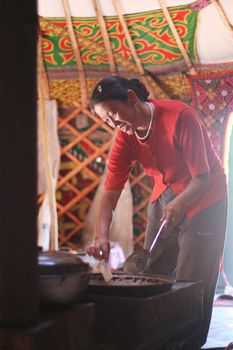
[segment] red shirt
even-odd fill
[[[135,162],[139,161],[142,165],[146,174],[153,177],[154,181],[154,187],[151,196],[151,202],[155,201],[169,185],[176,194],[180,193],[185,189],[192,177],[209,172],[209,183],[207,189],[190,205],[186,208],[186,212],[189,217],[225,198],[227,193],[226,180],[223,168],[219,159],[208,136],[207,131],[191,107],[179,101],[171,100],[158,100],[152,101],[155,106],[155,114],[151,133],[147,140],[142,142],[135,134],[129,135],[119,130],[109,159],[108,168],[108,173],[105,185],[105,189],[110,190],[122,190]]]

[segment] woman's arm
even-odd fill
[[[178,223],[184,214],[186,208],[201,195],[208,186],[210,169],[203,131],[204,128],[200,121],[193,110],[188,108],[181,112],[176,128],[175,138],[177,146],[189,170],[191,177],[190,181],[184,190],[173,199],[164,209],[164,216],[167,220],[167,227]]]
[[[97,259],[103,259],[108,260],[110,248],[109,241],[109,233],[112,221],[114,211],[116,207],[117,203],[122,191],[120,190],[105,190],[103,194],[101,199],[97,218],[96,227],[96,231],[95,242],[87,248],[88,255],[93,255]]]
[[[206,173],[199,175],[192,178],[186,188],[170,202],[167,205],[164,209],[163,218],[166,218],[166,226],[169,227],[176,224],[180,221],[184,214],[186,208],[189,205],[201,195],[208,185],[209,177],[209,173]]]

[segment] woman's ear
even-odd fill
[[[131,89],[129,89],[128,91],[127,89],[128,100],[132,103],[136,104],[139,100],[138,97],[135,92]]]

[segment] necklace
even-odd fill
[[[150,110],[150,122],[145,136],[141,137],[138,134],[136,130],[135,132],[137,136],[140,140],[145,140],[148,136],[151,129],[152,124],[153,120],[153,109],[150,103],[149,102],[145,102],[149,108]]]

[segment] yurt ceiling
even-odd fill
[[[232,32],[229,30],[233,24],[233,2],[230,0],[209,1],[175,0],[160,1],[152,0],[143,1],[139,0],[121,0],[121,5],[122,15],[129,15],[138,14],[138,19],[141,13],[150,12],[157,14],[161,11],[161,3],[169,8],[178,10],[180,6],[185,6],[194,10],[198,16],[197,25],[194,26],[193,31],[194,31],[197,60],[200,64],[220,63],[232,61],[233,57],[233,39]],[[91,0],[86,0],[85,5],[81,2],[70,0],[69,3],[71,17],[76,18],[85,19],[86,23],[93,20],[96,16],[95,8]],[[65,18],[65,13],[61,0],[54,0],[52,3],[45,0],[40,0],[38,4],[38,12],[40,16],[47,17],[52,19]],[[102,15],[108,17],[115,17],[117,16],[113,1],[103,0],[100,3],[102,11]],[[83,35],[88,37],[88,31],[83,30]]]
[[[214,1],[210,0],[186,1],[173,0],[159,1],[147,0],[146,2],[138,1],[109,1],[91,0],[85,1],[85,6],[80,2],[72,0],[55,0],[51,2],[40,0],[38,4],[38,10],[43,38],[43,50],[44,60],[50,80],[69,79],[74,79],[81,75],[81,65],[85,73],[86,79],[98,79],[102,75],[111,73],[126,74],[146,74],[145,70],[156,75],[157,84],[161,83],[165,94],[178,96],[184,99],[188,98],[181,88],[175,93],[172,88],[172,79],[165,79],[163,74],[187,73],[203,69],[212,70],[218,67],[200,67],[200,65],[231,63],[233,59],[233,36],[232,32],[233,18],[233,2],[229,0]],[[60,95],[61,102],[69,104],[69,97]],[[165,97],[162,91],[157,91],[158,97]],[[186,82],[184,78],[182,83],[186,89]],[[76,39],[76,46],[72,38],[72,34]],[[170,23],[165,14],[167,13],[170,18]],[[82,64],[77,63],[78,57]],[[175,83],[179,80],[176,75]],[[72,28],[68,24],[70,19]],[[72,91],[70,97],[72,101]]]
[[[178,98],[194,106],[206,124],[218,152],[222,157],[224,132],[229,111],[233,109],[232,89],[233,85],[233,0],[227,0],[87,0],[83,1],[73,0],[38,0],[39,35],[38,64],[39,81],[42,87],[44,100],[55,100],[58,107],[58,129],[61,147],[61,165],[57,189],[57,204],[59,223],[60,244],[75,248],[82,242],[86,215],[91,206],[102,175],[114,132],[95,118],[88,109],[88,103],[91,92],[96,83],[105,76],[112,74],[141,78],[154,98]],[[148,181],[137,168],[131,176],[131,186],[134,203],[134,234],[135,242],[142,243],[144,236],[146,217],[145,213],[150,191]]]

